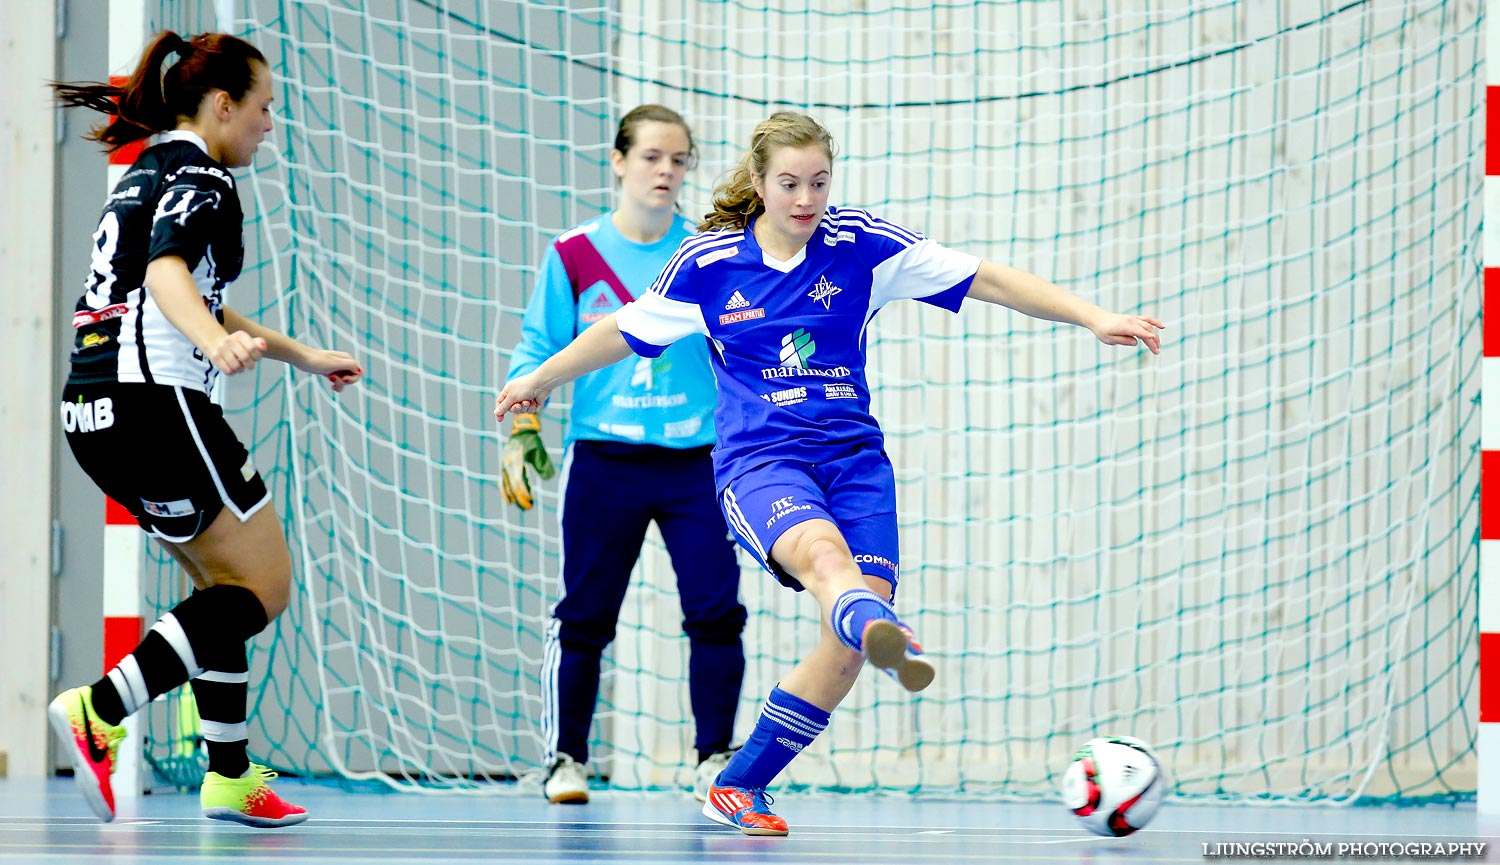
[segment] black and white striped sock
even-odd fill
[[[242,645],[238,663],[219,665],[238,667],[234,670],[206,670],[192,681],[201,723],[203,737],[207,744],[210,770],[226,777],[240,777],[249,767],[247,752],[248,738],[247,726],[248,664]]]
[[[155,623],[137,648],[92,686],[92,704],[101,721],[115,725],[163,693],[211,669],[236,674],[246,670],[244,642],[264,628],[267,622],[264,608],[253,592],[241,586],[219,585],[193,593]],[[239,689],[239,722],[243,730],[245,681],[221,684]],[[233,735],[234,730],[220,731],[225,735]]]

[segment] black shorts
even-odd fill
[[[167,541],[185,542],[201,534],[226,506],[242,523],[271,500],[267,487],[218,407],[201,391],[176,386],[111,382],[92,384],[67,384],[62,395],[61,420],[67,441],[81,467],[105,494],[127,509],[147,533]]]

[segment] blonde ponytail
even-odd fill
[[[789,112],[777,112],[757,125],[752,135],[751,146],[739,163],[715,188],[712,201],[713,210],[706,214],[697,227],[697,231],[732,230],[745,228],[753,217],[764,210],[764,203],[755,189],[755,179],[763,176],[773,154],[783,148],[798,148],[813,145],[821,146],[831,162],[836,154],[835,143],[830,133],[810,116]]]

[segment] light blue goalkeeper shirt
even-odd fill
[[[648,289],[684,239],[692,234],[690,222],[677,215],[669,232],[655,243],[639,244],[622,236],[608,213],[588,221],[558,237],[549,247],[538,275],[537,285],[524,315],[522,340],[512,352],[507,380],[530,372],[574,340],[585,328],[616,311]],[[574,385],[572,409],[564,440],[617,441],[686,449],[715,443],[713,416],[717,398],[706,338],[698,337],[679,341],[656,358],[634,357],[580,377]]]

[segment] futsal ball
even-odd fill
[[[1112,736],[1092,739],[1081,747],[1064,773],[1061,789],[1063,801],[1089,831],[1105,836],[1126,836],[1144,827],[1160,807],[1167,783],[1161,764],[1148,745],[1132,737]]]

